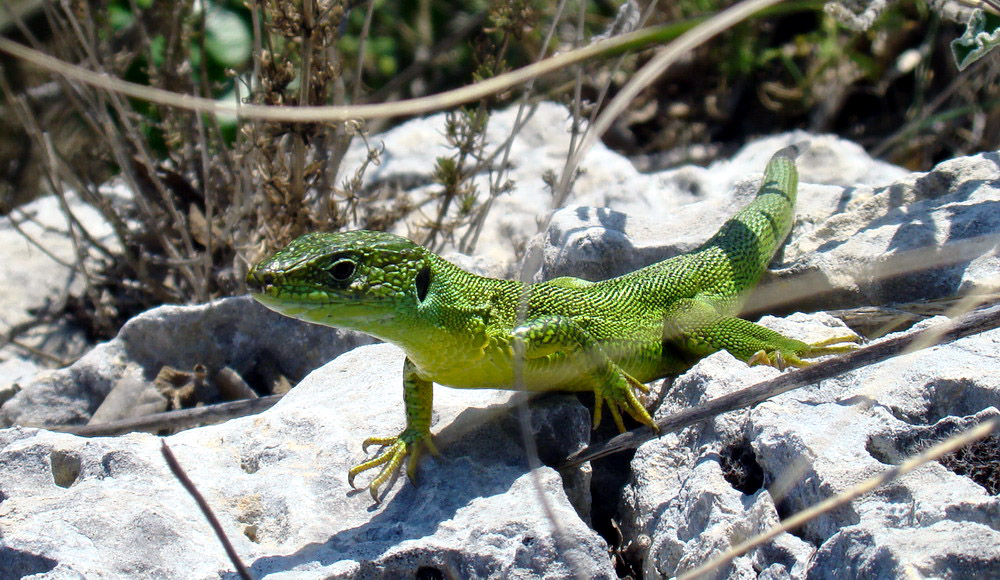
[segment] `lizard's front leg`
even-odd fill
[[[530,368],[532,362],[556,353],[562,353],[566,359],[565,364],[578,365],[581,382],[592,384],[595,395],[595,403],[593,427],[597,429],[601,420],[603,407],[606,403],[616,425],[621,432],[625,431],[621,410],[625,411],[638,421],[656,430],[655,423],[636,396],[633,389],[648,393],[648,388],[632,377],[609,357],[598,341],[594,340],[588,332],[571,318],[563,316],[545,316],[529,321],[514,329],[512,336],[515,346],[515,353],[524,357],[525,367]]]
[[[423,447],[426,446],[433,454],[438,455],[432,441],[430,431],[433,397],[432,382],[419,377],[412,362],[407,358],[404,362],[403,374],[406,427],[397,437],[374,437],[366,439],[363,443],[363,450],[367,452],[368,446],[377,445],[383,447],[375,457],[350,469],[348,475],[348,482],[354,488],[354,478],[362,472],[382,466],[381,470],[368,486],[374,501],[379,502],[378,488],[388,481],[399,469],[408,454],[407,473],[411,480],[415,479],[416,465]]]

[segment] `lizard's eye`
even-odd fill
[[[340,259],[327,269],[328,272],[335,281],[342,282],[349,280],[354,274],[356,270],[356,265],[354,261],[347,259]]]

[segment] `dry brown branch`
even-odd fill
[[[430,96],[388,103],[335,106],[315,106],[297,107],[224,103],[129,82],[68,63],[0,36],[0,50],[62,76],[119,94],[179,109],[250,119],[285,122],[323,122],[385,118],[423,114],[447,109],[493,95],[543,75],[592,58],[614,55],[635,48],[653,43],[672,34],[671,28],[665,26],[646,29],[601,41],[465,87]],[[718,26],[709,27],[707,23],[690,31],[683,47],[684,52],[706,41],[717,32]],[[738,12],[739,17],[746,18],[756,11],[781,0],[751,0],[749,7]],[[731,27],[735,17],[729,13],[723,24]],[[702,27],[712,33],[706,35]]]
[[[222,544],[230,560],[243,580],[252,580],[253,577],[240,558],[213,511],[193,482],[187,475],[164,439],[161,443],[161,452],[171,471],[185,489],[192,497]]]
[[[281,399],[282,395],[273,395],[254,399],[249,399],[167,412],[93,425],[73,426],[43,426],[42,428],[86,437],[111,436],[138,431],[155,432],[167,429],[176,431],[200,425],[219,423],[230,419],[259,413],[271,407]]]

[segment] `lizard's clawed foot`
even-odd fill
[[[858,348],[857,343],[861,341],[861,337],[854,335],[834,337],[813,343],[803,343],[804,347],[786,350],[776,349],[771,351],[759,350],[746,362],[751,366],[762,364],[775,367],[781,370],[791,367],[803,368],[814,364],[804,359],[852,351]]]
[[[362,445],[364,452],[372,445],[377,445],[383,447],[375,457],[350,469],[348,473],[348,482],[355,490],[354,480],[357,475],[368,470],[383,466],[379,473],[371,482],[368,487],[374,502],[380,503],[378,488],[391,479],[399,469],[404,459],[409,456],[407,463],[407,474],[411,481],[415,480],[417,462],[422,450],[422,446],[426,446],[435,456],[439,454],[433,443],[429,432],[406,429],[398,437],[375,437],[366,439]]]
[[[858,344],[862,339],[859,335],[846,335],[833,337],[809,344],[809,350],[801,356],[810,357],[847,352],[859,348]]]
[[[631,377],[616,365],[610,364],[608,376],[599,386],[594,388],[595,398],[595,404],[593,424],[595,430],[601,422],[603,405],[606,402],[614,421],[620,432],[625,432],[624,424],[621,411],[624,410],[636,420],[656,430],[656,426],[648,412],[638,399],[633,389],[648,393],[648,387]]]

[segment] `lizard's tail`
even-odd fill
[[[747,206],[744,210],[759,211],[767,210],[772,219],[777,214],[788,219],[780,220],[784,227],[779,228],[783,233],[778,236],[776,241],[777,245],[781,244],[790,229],[796,199],[798,180],[798,175],[795,161],[806,144],[802,142],[785,147],[773,154],[766,167],[760,188],[753,203]],[[763,233],[755,229],[754,233],[759,235]],[[769,200],[769,196],[777,197]]]
[[[798,180],[795,158],[800,154],[804,144],[796,144],[784,148],[775,153],[766,166],[762,183],[754,200],[725,223],[719,231],[700,248],[708,252],[724,252],[732,272],[733,290],[740,294],[753,287],[791,230],[793,222]]]
[[[794,162],[804,149],[808,147],[809,143],[808,141],[803,141],[788,146],[774,153],[771,160],[772,161],[777,158],[786,158]]]
[[[792,144],[776,152],[769,161],[766,167],[760,188],[753,202],[735,216],[757,238],[757,254],[756,269],[762,272],[790,233],[794,220],[794,206],[796,202],[798,183],[798,174],[795,161],[802,151],[805,144]]]

